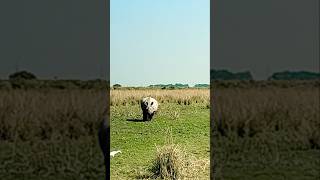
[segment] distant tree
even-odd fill
[[[193,86],[196,88],[208,88],[211,86],[208,84],[197,84]]]
[[[226,70],[211,70],[210,75],[210,79],[213,80],[230,80],[234,79],[234,77],[233,73],[230,72]]]
[[[267,79],[270,80],[313,80],[320,79],[320,73],[309,72],[305,71],[299,71],[295,72],[289,71],[284,71],[282,72],[277,72],[273,74]]]
[[[29,72],[25,71],[19,71],[14,73],[10,75],[9,74],[9,78],[10,80],[19,79],[29,80],[33,80],[37,79],[35,75]]]
[[[210,75],[211,80],[252,80],[253,78],[250,72],[249,71],[234,73],[230,72],[226,70],[211,70]]]
[[[190,86],[187,84],[176,83],[174,86],[178,88],[188,88]]]
[[[113,88],[118,88],[123,87],[119,84],[115,84],[114,83]]]

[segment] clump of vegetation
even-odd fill
[[[210,72],[210,79],[213,80],[253,80],[253,78],[250,72],[249,71],[234,73],[230,72],[226,70],[213,70],[213,68]]]
[[[113,89],[117,89],[123,87],[119,84],[114,84],[113,87]]]
[[[174,180],[178,179],[182,179],[185,175],[187,166],[188,166],[187,157],[185,152],[181,150],[181,148],[177,145],[173,144],[169,144],[157,149],[157,155],[152,168],[151,170],[154,174],[155,177],[159,177],[163,179],[174,179]]]
[[[194,157],[186,152],[182,147],[177,144],[173,143],[172,131],[168,129],[167,133],[165,146],[157,147],[156,157],[154,160],[150,169],[152,178],[169,179],[173,180],[188,179],[195,179],[200,171],[208,171],[209,163],[209,159],[203,160],[198,160]]]
[[[29,80],[33,80],[37,79],[35,75],[34,74],[27,71],[19,71],[14,73],[10,75],[9,74],[9,79],[12,80],[20,79]]]
[[[193,87],[198,88],[210,88],[210,85],[208,84],[197,84]]]

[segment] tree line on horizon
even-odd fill
[[[45,88],[68,89],[108,89],[109,85],[109,81],[101,79],[89,80],[73,80],[59,79],[55,78],[51,80],[41,80],[36,77],[33,73],[26,71],[19,71],[9,75],[7,80],[0,80],[0,89],[39,89]],[[238,72],[234,73],[227,70],[216,70],[212,69],[210,72],[210,81],[219,81],[223,84],[224,81],[240,81],[244,83],[247,81],[250,82],[255,82],[252,75],[250,71]],[[277,72],[272,74],[266,81],[273,81],[277,80],[283,81],[300,80],[320,80],[320,73],[311,72],[305,71],[285,71],[281,72]],[[175,84],[160,84],[150,85],[143,88],[175,89],[191,88],[188,84],[177,83]],[[208,84],[197,84],[192,88],[208,88],[211,86]],[[126,88],[130,87],[123,87],[119,83],[112,86],[113,89]]]
[[[319,80],[320,78],[320,73],[305,71],[284,71],[280,72],[276,72],[267,78],[267,80]],[[254,79],[250,71],[239,72],[233,73],[227,70],[215,70],[213,68],[210,72],[210,79],[213,80],[254,80]]]
[[[0,80],[0,89],[51,89],[49,88],[58,89],[100,89],[102,90],[108,88],[108,81],[101,79],[88,80],[56,79],[58,78],[43,80],[45,79],[38,79],[33,73],[26,71],[19,71],[14,73],[13,73],[8,76],[8,79],[2,80]]]

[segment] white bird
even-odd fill
[[[114,151],[110,152],[110,156],[114,157],[117,153],[121,153],[121,151],[119,149],[118,151]]]

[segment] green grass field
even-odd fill
[[[180,105],[177,103],[161,103],[159,111],[151,122],[139,122],[142,118],[142,113],[139,105],[117,106],[111,106],[111,150],[121,150],[122,152],[111,159],[111,179],[139,179],[139,175],[148,174],[147,170],[152,164],[153,159],[156,157],[156,146],[164,146],[167,138],[173,137],[174,143],[185,149],[186,153],[199,160],[204,160],[208,163],[208,167],[198,173],[196,179],[209,179],[209,159],[210,153],[209,149],[210,135],[210,123],[209,119],[210,111],[208,107],[204,104]],[[172,133],[170,136],[167,129],[171,129]]]

